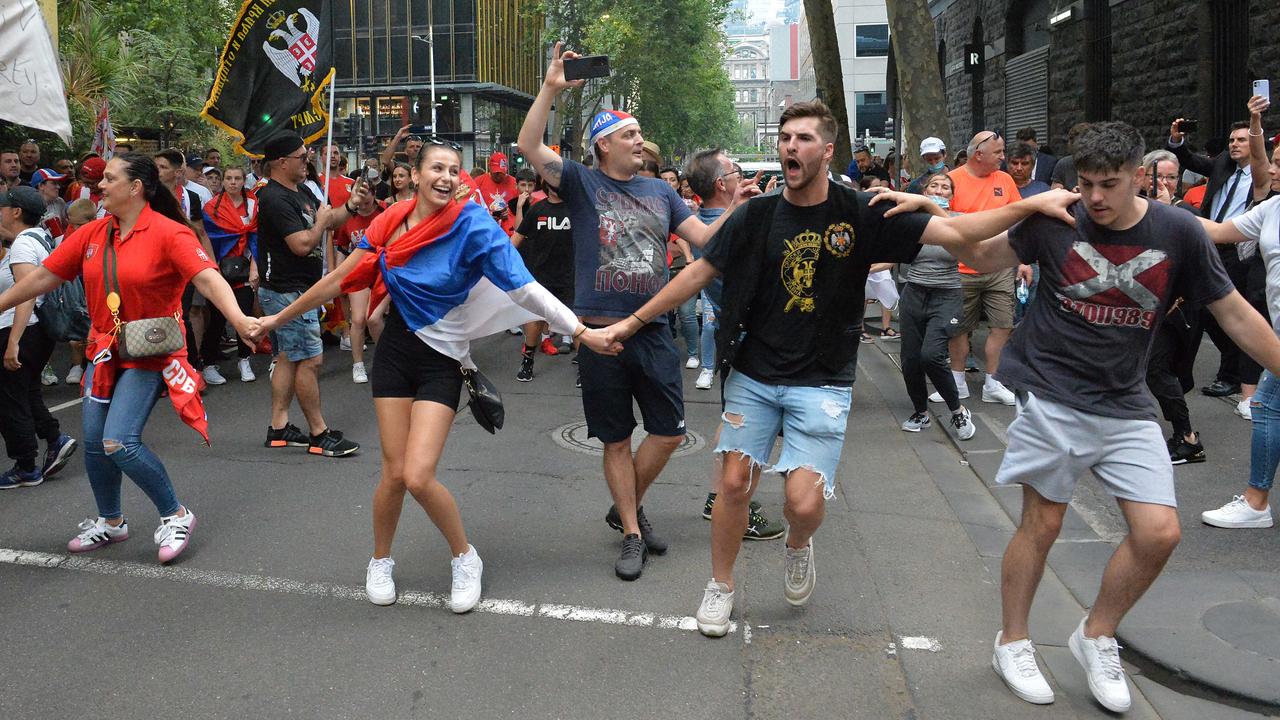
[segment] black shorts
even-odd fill
[[[582,344],[579,351],[579,365],[584,413],[589,435],[605,443],[618,442],[630,438],[636,424],[632,408],[633,399],[640,409],[646,433],[661,436],[683,436],[685,431],[681,369],[682,361],[668,330],[664,324],[651,323],[624,343],[624,350],[617,356],[598,355]]]
[[[460,364],[457,360],[444,355],[428,345],[407,328],[405,322],[393,305],[376,348],[370,382],[373,398],[411,398],[417,401],[432,401],[446,406],[457,412],[463,385]]]

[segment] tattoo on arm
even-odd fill
[[[556,188],[560,187],[563,168],[563,160],[557,159],[547,163],[543,166],[542,173],[543,178],[546,183]]]

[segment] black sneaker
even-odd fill
[[[1170,454],[1171,464],[1175,465],[1200,463],[1205,462],[1206,458],[1205,452],[1203,446],[1200,442],[1193,443],[1189,443],[1184,440],[1180,440],[1178,444],[1171,449]]]
[[[647,550],[657,555],[664,555],[669,547],[666,541],[655,535],[642,507],[637,510],[637,519]],[[620,532],[624,532],[624,528],[618,512],[615,505],[611,505],[610,509],[606,516],[606,523],[612,528]]]
[[[267,438],[263,446],[270,448],[289,447],[308,447],[310,443],[310,438],[298,428],[288,422],[282,430],[269,427]]]
[[[342,432],[326,429],[323,433],[310,437],[308,450],[310,454],[328,457],[343,457],[356,453],[360,448],[359,444],[344,438]]]
[[[634,581],[640,577],[644,565],[647,560],[647,549],[640,535],[636,534],[629,534],[624,536],[621,553],[615,564],[615,573],[621,579],[627,581]]]
[[[530,382],[533,378],[533,357],[526,355],[522,356],[521,365],[516,377],[519,382]]]
[[[771,540],[779,538],[784,535],[786,529],[782,522],[770,521],[758,511],[752,510],[749,514],[748,526],[743,536],[744,540]]]
[[[711,491],[707,496],[702,513],[702,517],[707,520],[711,520],[712,516],[712,512],[714,505],[717,493]],[[749,504],[750,512],[755,513],[759,511],[762,506],[756,501],[752,500]]]

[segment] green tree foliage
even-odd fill
[[[733,109],[733,90],[723,64],[726,51],[722,26],[729,8],[729,0],[547,0],[537,9],[546,17],[551,30],[546,36],[564,38],[567,48],[583,54],[609,54],[614,75],[607,79],[592,82],[581,92],[562,100],[567,117],[577,119],[594,112],[606,102],[639,118],[645,138],[660,144],[667,159],[683,156],[699,148],[733,143],[739,129]],[[574,126],[574,137],[581,137],[581,126]]]

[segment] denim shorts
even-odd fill
[[[319,318],[319,308],[306,312],[272,332],[270,338],[274,352],[278,354],[283,353],[290,362],[298,362],[321,355],[323,351]],[[258,288],[259,299],[263,312],[268,315],[276,315],[301,296],[302,292],[292,292],[280,293],[264,288]]]
[[[852,387],[828,386],[818,387],[770,385],[755,380],[734,369],[724,384],[724,420],[716,453],[739,452],[755,463],[784,475],[795,469],[804,468],[818,473],[824,485],[824,499],[834,497],[835,473],[840,461],[851,402]],[[782,449],[777,461],[770,467],[768,461],[780,429],[782,433]]]

